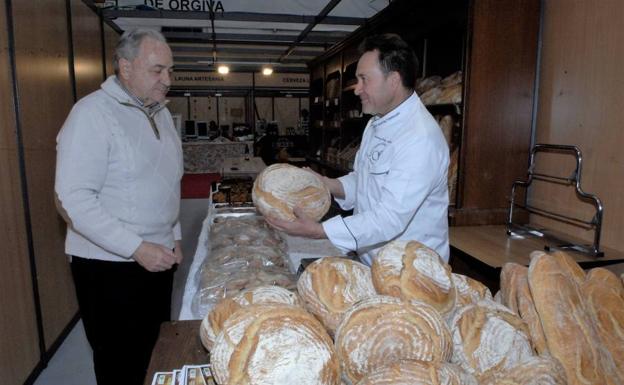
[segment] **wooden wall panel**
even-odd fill
[[[531,119],[533,107],[533,93],[537,51],[537,38],[539,26],[539,0],[504,2],[497,0],[474,0],[472,42],[468,73],[467,113],[462,145],[462,159],[460,191],[460,207],[464,209],[497,208],[508,208],[508,198],[512,182],[526,174],[527,161],[531,135]]]
[[[39,350],[32,282],[31,278],[21,189],[15,128],[15,117],[8,47],[7,24],[4,1],[0,1],[0,219],[0,243],[3,249],[0,255],[0,263],[3,267],[0,271],[0,332],[0,376],[2,384],[13,385],[22,384],[39,361]]]
[[[578,145],[584,154],[582,186],[587,192],[596,193],[603,201],[605,208],[602,239],[602,244],[617,250],[624,250],[624,152],[622,148],[624,141],[624,74],[621,67],[624,62],[624,31],[616,20],[624,21],[624,2],[615,0],[550,0],[544,2],[543,40],[541,67],[539,104],[536,131],[536,142],[544,143]],[[560,188],[536,188],[530,198],[531,203],[586,218],[592,212],[591,207],[581,204],[573,194]],[[533,216],[532,222],[590,240],[592,235],[588,232]],[[563,160],[552,156],[543,158],[542,167],[553,172],[562,172],[570,167]]]
[[[113,64],[113,58],[115,47],[119,40],[120,35],[113,29],[108,25],[104,23],[103,25],[104,31],[105,49],[106,71],[107,76],[114,74]]]
[[[234,123],[246,123],[245,108],[245,98],[241,97],[220,97],[219,100],[218,106],[219,125],[228,125],[231,134]],[[216,120],[216,114],[212,119]],[[216,99],[215,97],[210,99]]]
[[[188,120],[188,106],[187,97],[168,97],[169,102],[167,105],[167,107],[172,114],[181,114],[183,124],[185,120]]]
[[[73,95],[70,77],[68,56],[69,50],[66,7],[53,0],[22,0],[13,4],[13,10],[17,73],[17,82],[20,95],[20,115],[24,144],[27,181],[31,214],[34,249],[37,268],[46,348],[50,347],[77,312],[77,306],[68,262],[64,253],[64,226],[56,210],[54,202],[54,190],[55,138],[73,103]]]
[[[256,119],[263,119],[267,121],[273,121],[272,102],[272,98],[268,97],[255,97],[255,104],[257,111],[257,115],[253,118]]]
[[[191,97],[190,101],[191,107],[191,116],[190,120],[201,121],[209,122],[213,120],[217,123],[217,97],[207,97]],[[184,105],[185,113],[188,107],[185,101]],[[225,98],[221,98],[221,102],[222,100]]]
[[[74,61],[74,69],[76,82],[77,100],[98,89],[104,78],[103,72],[101,26],[98,16],[81,0],[71,0],[72,34]]]
[[[288,135],[288,129],[290,128],[296,131],[299,121],[299,99],[294,97],[290,98],[282,97],[280,98],[275,98],[275,117],[278,122],[280,135]]]

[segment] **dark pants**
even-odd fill
[[[174,268],[164,272],[150,273],[135,262],[111,262],[73,257],[71,265],[79,306],[87,338],[93,350],[95,373],[98,385],[139,385],[143,384],[151,353],[158,336],[160,324],[170,319],[171,298]]]

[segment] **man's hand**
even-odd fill
[[[155,243],[143,241],[134,253],[133,257],[142,267],[151,272],[158,272],[170,269],[176,262],[176,257],[173,251],[166,247]]]
[[[316,172],[308,167],[303,167],[303,169],[313,174],[318,177],[329,190],[331,195],[339,199],[345,199],[345,194],[344,189],[341,182],[337,179],[330,178],[321,175]]]
[[[288,234],[296,236],[317,239],[327,238],[327,237],[321,224],[306,216],[302,209],[296,206],[293,211],[296,217],[295,221],[289,221],[269,216],[265,217],[266,221],[273,227]]]
[[[176,258],[176,263],[180,265],[183,259],[183,254],[182,250],[181,241],[177,240],[175,241],[174,254]]]

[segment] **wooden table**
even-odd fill
[[[175,321],[163,323],[161,326],[158,339],[153,351],[144,384],[151,385],[153,377],[156,372],[169,372],[175,369],[180,369],[185,365],[201,365],[209,363],[209,354],[203,347],[199,335],[199,328],[202,320],[192,320],[190,321]]]
[[[523,265],[528,266],[530,262],[529,255],[536,250],[544,251],[544,245],[555,246],[554,244],[540,237],[527,237],[507,236],[505,225],[493,225],[489,226],[458,226],[449,228],[449,234],[451,250],[451,258],[450,262],[453,270],[480,280],[493,290],[497,290],[500,270],[503,265],[508,262],[513,262]],[[599,258],[592,257],[573,251],[567,251],[584,269],[624,262],[624,253],[608,248],[603,248],[605,255]]]

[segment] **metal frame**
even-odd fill
[[[194,11],[152,10],[126,10],[110,8],[102,10],[103,16],[108,19],[125,18],[152,18],[195,20],[206,20],[206,12]],[[313,15],[299,15],[270,13],[248,12],[229,12],[225,13],[215,13],[215,20],[234,21],[262,22],[281,23],[303,23],[307,24],[315,22],[317,16]],[[326,16],[321,24],[354,25],[362,25],[366,20],[366,18],[354,17]]]
[[[558,249],[567,249],[572,250],[595,257],[601,257],[605,255],[600,249],[600,241],[603,213],[603,206],[601,200],[595,195],[584,192],[581,187],[582,154],[580,149],[576,146],[562,145],[536,144],[531,150],[527,181],[515,181],[512,186],[507,224],[507,235],[530,235],[542,237],[559,244],[555,246],[545,246],[545,250]],[[597,208],[593,218],[589,221],[561,214],[541,208],[535,207],[528,204],[528,189],[534,181],[567,185],[574,185],[576,193],[581,200],[590,202]],[[543,229],[538,229],[531,226],[518,224],[513,222],[514,208],[520,208],[530,213],[556,220],[572,225],[594,231],[594,239],[592,245],[584,245],[572,243],[564,240],[560,237]],[[535,172],[535,155],[539,152],[550,152],[574,155],[576,159],[576,167],[570,177],[563,177]],[[525,188],[524,204],[516,203],[516,187]]]

